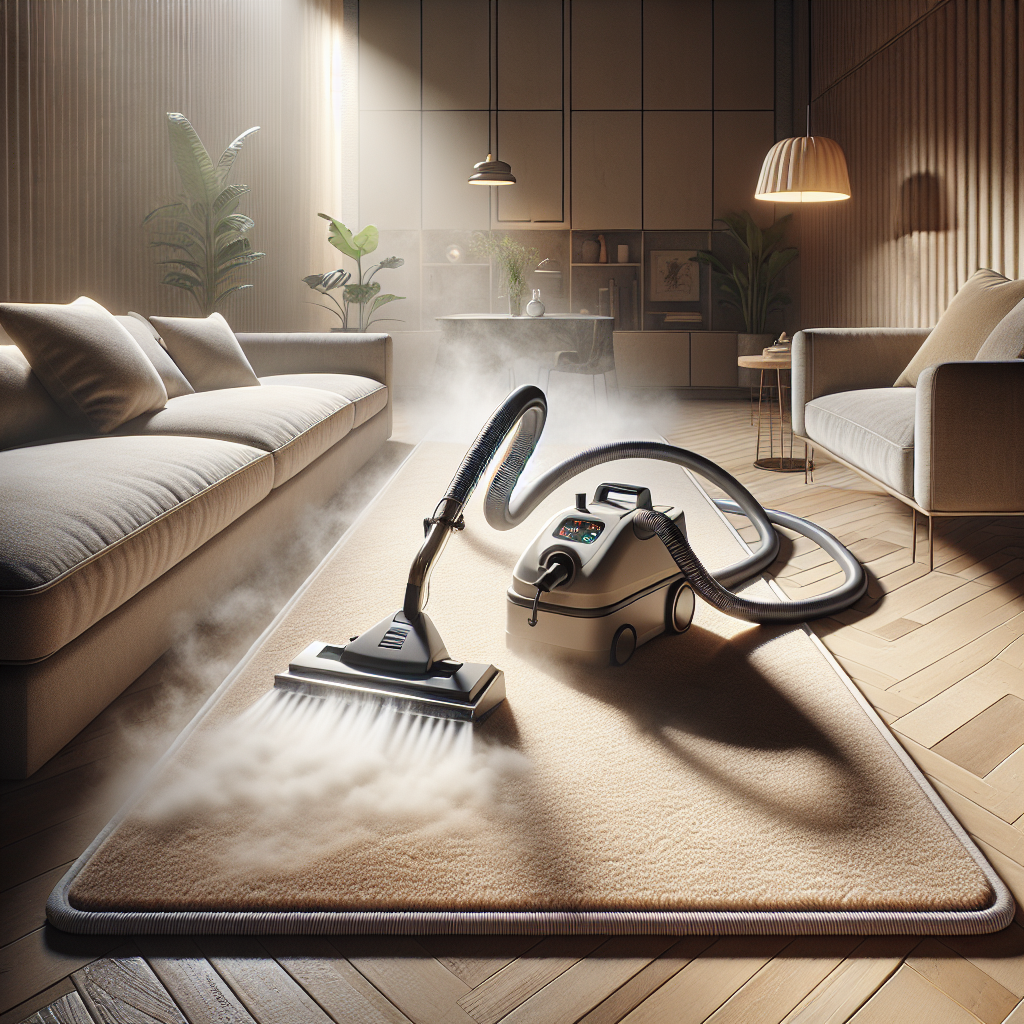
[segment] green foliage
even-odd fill
[[[157,263],[169,268],[161,283],[188,291],[205,317],[213,313],[224,298],[235,292],[252,288],[252,284],[240,283],[241,271],[266,254],[254,251],[245,235],[255,226],[251,218],[236,212],[240,199],[251,190],[247,185],[226,184],[233,164],[246,138],[257,131],[258,126],[248,130],[230,143],[215,166],[189,120],[179,113],[167,113],[171,153],[185,193],[179,200],[153,210],[142,222],[154,229],[150,245],[164,250],[168,258]]]
[[[729,235],[739,243],[745,253],[745,264],[737,263],[729,265],[709,251],[701,251],[692,259],[710,266],[727,297],[721,300],[722,304],[741,310],[747,333],[764,333],[768,315],[790,303],[791,299],[780,287],[777,280],[782,271],[797,257],[798,251],[795,247],[779,248],[791,214],[782,217],[769,228],[762,230],[746,210],[719,219],[726,225]]]
[[[538,265],[539,253],[535,248],[526,246],[507,235],[500,238],[479,233],[474,238],[470,246],[470,251],[477,255],[494,259],[499,266],[499,287],[507,291],[510,296],[521,298],[525,291],[528,273]]]
[[[404,260],[395,256],[385,258],[368,270],[365,279],[361,264],[362,258],[375,250],[379,243],[379,231],[370,224],[354,235],[346,225],[327,214],[319,213],[319,217],[330,222],[328,242],[357,263],[357,280],[353,282],[350,272],[340,269],[321,275],[311,275],[302,279],[309,287],[330,299],[334,306],[317,303],[339,317],[343,327],[348,327],[351,307],[358,307],[358,329],[365,330],[374,322],[373,313],[387,303],[404,298],[390,293],[380,295],[381,285],[371,279],[382,269],[395,269],[404,265]],[[341,288],[341,301],[329,293]]]

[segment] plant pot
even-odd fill
[[[764,348],[774,344],[775,336],[769,333],[749,334],[741,332],[738,336],[737,352],[739,356],[752,355],[761,356]],[[759,385],[761,377],[761,371],[740,367],[738,371],[738,384],[743,387],[755,387]]]
[[[366,328],[352,327],[332,327],[330,332],[347,333],[366,333],[368,332]]]

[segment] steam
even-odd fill
[[[518,813],[507,795],[510,784],[529,771],[529,761],[515,750],[475,740],[470,723],[424,718],[371,702],[363,704],[271,691],[240,717],[198,735],[189,751],[141,808],[141,816],[153,824],[177,826],[195,819],[231,838],[221,853],[225,866],[244,862],[250,869],[294,868],[344,850],[384,829],[390,834],[436,826],[472,828],[488,817]]]

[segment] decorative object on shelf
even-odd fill
[[[597,263],[600,252],[600,245],[598,241],[589,239],[582,242],[581,247],[581,262],[585,264],[590,264]]]
[[[540,289],[532,289],[532,297],[526,308],[527,315],[534,317],[542,317],[545,312],[545,307],[541,299],[541,293]]]
[[[604,234],[598,234],[599,251],[598,262],[603,264],[608,262],[608,256],[606,240]]]
[[[693,251],[655,250],[651,252],[650,301],[695,302],[700,299],[699,276],[699,269],[693,261],[697,254]]]
[[[628,244],[617,244],[617,262],[620,264],[627,264],[630,262],[629,255],[629,248]]]
[[[344,331],[365,331],[374,322],[393,319],[379,317],[374,321],[373,314],[384,304],[404,298],[393,294],[380,294],[381,285],[372,279],[382,269],[395,269],[404,265],[404,259],[394,256],[385,258],[364,273],[361,263],[362,258],[376,249],[379,242],[379,232],[375,226],[369,225],[355,235],[341,222],[324,213],[318,213],[319,217],[330,222],[329,243],[356,262],[358,278],[353,283],[351,273],[342,269],[308,276],[302,279],[309,287],[331,300],[333,307],[320,303],[312,303],[328,310],[341,319],[341,327],[333,329]],[[358,307],[358,323],[350,324],[350,314],[353,306]],[[331,292],[341,288],[342,298],[340,302]]]
[[[764,160],[754,197],[764,201],[789,202],[815,202],[838,201],[850,198],[851,192],[845,155],[840,145],[830,138],[805,136],[786,139],[776,143],[769,151]]]
[[[474,172],[468,179],[468,184],[481,185],[508,185],[516,183],[516,179],[511,172],[510,164],[493,158],[489,152],[485,161],[478,162],[474,166]]]
[[[238,282],[239,272],[267,254],[254,251],[246,235],[254,226],[254,220],[236,211],[241,197],[251,191],[248,185],[226,184],[233,163],[246,138],[260,129],[256,126],[244,132],[229,145],[215,166],[191,123],[181,113],[167,113],[171,153],[185,193],[180,199],[149,212],[142,224],[153,224],[154,236],[149,245],[168,250],[170,255],[158,264],[170,268],[161,283],[187,291],[191,295],[203,317],[212,315],[222,300],[232,293],[253,288],[252,284]]]
[[[769,228],[762,230],[746,210],[719,219],[744,252],[744,262],[728,265],[710,251],[700,251],[691,257],[693,262],[709,265],[726,295],[719,303],[740,310],[747,334],[763,334],[768,315],[790,303],[791,299],[778,285],[779,274],[797,257],[796,247],[779,248],[791,214],[782,217]]]
[[[461,262],[463,254],[462,248],[455,244],[451,244],[445,250],[445,256],[449,263],[457,263]]]
[[[525,292],[527,275],[538,263],[539,253],[535,248],[526,246],[507,235],[499,239],[478,232],[474,237],[470,250],[479,256],[486,256],[498,263],[499,273],[499,286],[508,296],[509,312],[510,316],[520,316],[522,312],[522,300]]]

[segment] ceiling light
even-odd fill
[[[833,140],[825,137],[804,136],[782,140],[771,148],[764,160],[754,198],[767,201],[786,202],[822,202],[849,199],[851,194],[846,160],[841,146]]]
[[[511,172],[511,168],[508,163],[493,159],[489,152],[485,161],[479,162],[474,165],[474,173],[468,178],[468,183],[479,185],[501,185],[516,184],[516,179]]]

